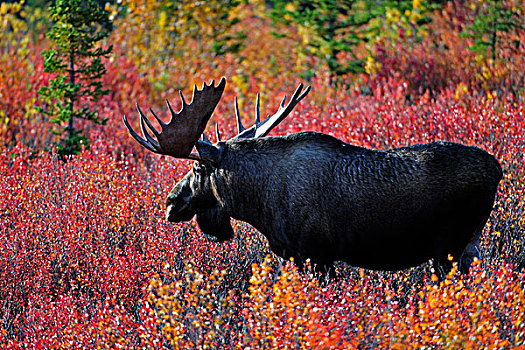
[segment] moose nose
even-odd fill
[[[165,200],[167,202],[165,214],[167,221],[174,222],[186,221],[190,220],[195,214],[191,209],[189,203],[180,200],[176,201],[173,197],[171,203],[169,199]]]
[[[172,198],[168,197],[166,200],[166,207],[165,212],[166,220],[170,221],[174,221],[173,219],[177,214],[179,210],[178,209],[180,208],[176,208],[176,207],[173,196]]]

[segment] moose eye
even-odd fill
[[[194,174],[201,174],[203,171],[203,167],[199,165],[193,165],[193,170]]]

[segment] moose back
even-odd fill
[[[177,114],[167,102],[173,118],[166,124],[151,110],[161,127],[161,132],[156,130],[138,106],[143,137],[138,136],[124,116],[124,121],[131,135],[146,148],[156,153],[195,160],[192,169],[175,186],[166,199],[166,218],[173,222],[188,221],[195,216],[201,232],[218,241],[230,240],[234,234],[229,218],[245,221],[265,235],[273,252],[284,258],[293,257],[300,267],[307,258],[327,272],[335,261],[343,261],[358,267],[382,270],[395,270],[416,266],[433,258],[442,276],[451,269],[449,254],[459,261],[461,271],[467,272],[472,259],[479,255],[477,246],[484,226],[491,212],[502,171],[497,159],[479,148],[448,142],[436,142],[382,151],[353,146],[326,134],[311,132],[301,132],[282,137],[265,137],[269,132],[285,118],[310,90],[300,85],[288,103],[284,99],[275,114],[261,121],[259,114],[259,94],[257,100],[254,125],[247,129],[243,127],[235,99],[238,135],[224,142],[217,131],[218,143],[212,144],[203,132],[225,88],[224,77],[217,86],[204,84],[201,90],[195,87],[192,102],[187,104],[181,92],[183,107]],[[194,145],[198,153],[190,153]]]

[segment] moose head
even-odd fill
[[[157,131],[137,104],[137,109],[140,116],[140,124],[143,136],[138,135],[133,129],[124,115],[123,120],[131,135],[143,146],[152,152],[179,158],[195,160],[191,170],[174,187],[166,198],[166,219],[171,222],[190,221],[195,215],[202,232],[212,239],[223,241],[233,238],[233,230],[230,223],[230,216],[225,209],[218,194],[220,190],[218,178],[222,169],[226,168],[222,155],[227,143],[231,143],[244,139],[257,139],[265,136],[291,113],[292,109],[310,92],[310,86],[303,90],[303,84],[299,85],[288,103],[284,97],[276,113],[261,121],[260,116],[260,95],[257,94],[254,124],[248,128],[243,127],[236,97],[234,103],[238,134],[228,141],[222,141],[217,124],[215,128],[217,143],[213,144],[204,132],[207,124],[220,100],[226,85],[224,76],[216,87],[213,80],[208,86],[205,82],[200,91],[195,84],[191,103],[187,103],[184,95],[180,92],[182,107],[177,114],[167,99],[167,105],[171,113],[171,120],[165,124],[151,108],[150,111],[160,125],[161,131]],[[191,153],[194,146],[198,152]]]

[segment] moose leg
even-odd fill
[[[336,280],[337,276],[336,273],[336,269],[333,263],[314,263],[314,267],[313,270],[316,276],[321,284],[327,284],[332,281]]]
[[[336,278],[336,269],[334,264],[332,263],[323,263],[325,264],[321,264],[317,265],[320,273],[325,276],[325,279],[329,279],[332,280]]]
[[[472,239],[468,244],[462,253],[459,260],[459,268],[460,272],[464,274],[468,274],[470,266],[474,258],[480,258],[479,250],[478,247],[482,232],[486,222],[488,218],[483,220],[481,225],[477,228],[474,235]]]
[[[294,263],[300,273],[309,272],[313,272],[318,279],[321,284],[327,283],[336,279],[336,271],[335,267],[333,263],[308,262],[304,259],[296,257],[292,257],[294,258]]]
[[[459,271],[463,274],[468,274],[469,272],[470,266],[474,258],[479,258],[480,257],[478,248],[476,243],[471,242],[467,246],[461,255],[461,257],[459,261]]]
[[[435,273],[439,280],[439,281],[443,281],[451,270],[453,266],[453,262],[451,261],[447,258],[434,258],[433,262]]]

